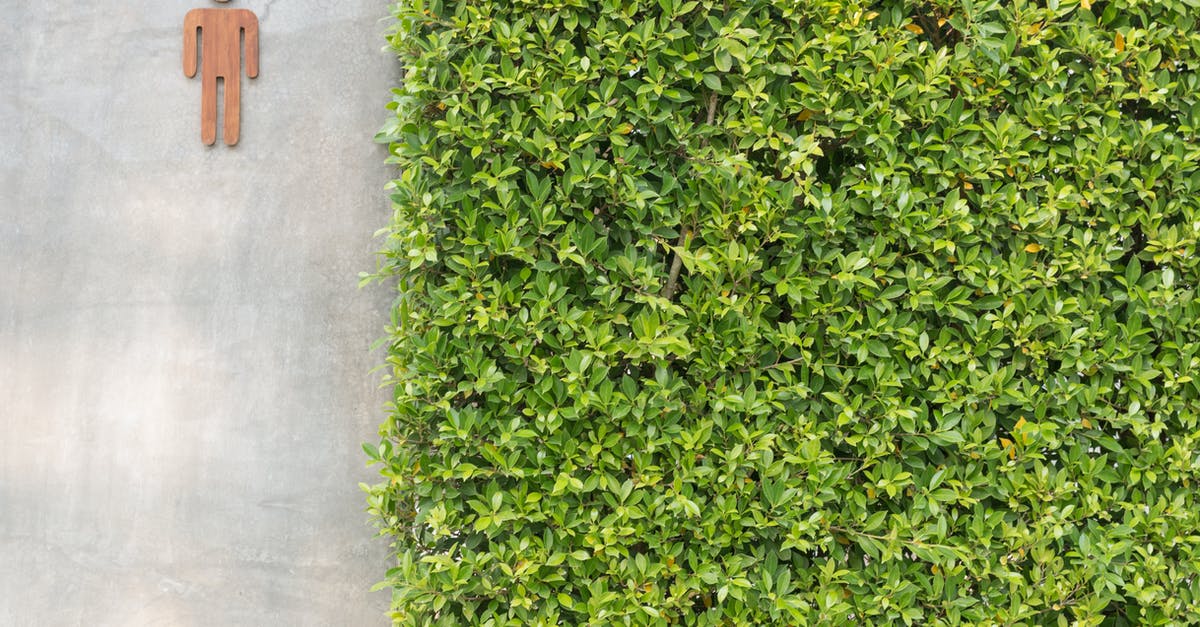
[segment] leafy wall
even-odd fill
[[[1200,507],[1196,493],[1200,407],[1196,237],[1200,222],[1197,0],[887,2],[796,0],[407,0],[396,6],[390,43],[407,70],[384,132],[398,170],[379,278],[398,288],[387,345],[396,398],[378,445],[365,446],[384,480],[369,490],[369,504],[399,556],[383,585],[393,588],[395,621],[407,624],[1064,624],[1175,624],[1200,621]]]

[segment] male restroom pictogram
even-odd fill
[[[185,75],[192,78],[200,71],[202,84],[201,125],[201,137],[204,144],[213,145],[216,140],[217,114],[217,78],[224,79],[224,114],[223,137],[225,144],[232,146],[238,142],[240,131],[240,89],[244,43],[245,72],[250,79],[256,78],[259,72],[258,19],[254,12],[244,9],[193,9],[186,14],[184,25],[184,45],[183,62]]]

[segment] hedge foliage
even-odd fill
[[[1200,226],[1200,1],[528,0],[406,0],[395,7],[390,43],[406,69],[381,138],[392,146],[394,216],[375,278],[398,288],[387,345],[395,397],[379,443],[364,446],[384,481],[368,488],[370,509],[393,540],[398,565],[386,575],[397,623],[450,625],[653,624],[1180,624],[1200,622],[1200,388],[1193,374],[1200,365],[1197,236]]]

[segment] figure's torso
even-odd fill
[[[201,63],[201,74],[213,78],[239,79],[241,73],[242,61],[242,30],[247,24],[247,14],[254,15],[243,9],[194,9],[191,13],[195,14],[196,20],[200,27],[202,44]]]

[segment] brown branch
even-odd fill
[[[662,293],[662,297],[668,300],[672,300],[677,288],[677,283],[682,264],[682,259],[678,252],[675,252],[670,269],[668,279]],[[679,248],[685,245],[686,239],[690,234],[689,230],[684,227],[674,248]]]
[[[669,272],[667,282],[662,291],[662,297],[669,301],[673,299],[677,289],[678,279],[682,266],[682,259],[678,252],[675,252]],[[706,125],[712,126],[714,122],[718,100],[716,91],[710,93],[707,105]],[[686,227],[682,229],[674,248],[681,248],[686,245],[687,241],[691,234],[691,230]],[[707,138],[704,138],[702,145],[707,143]]]
[[[711,92],[707,107],[707,113],[706,124],[711,126],[714,122],[717,103],[718,101],[716,92]]]

